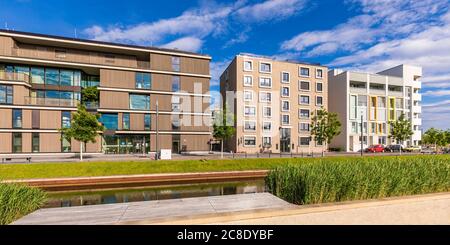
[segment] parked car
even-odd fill
[[[431,146],[427,146],[429,147],[424,147],[421,149],[421,153],[426,154],[436,154],[437,152],[436,148]]]
[[[421,152],[421,147],[419,146],[411,146],[407,147],[404,149],[406,152],[419,153]]]
[[[385,151],[388,152],[400,152],[400,149],[403,153],[405,150],[405,149],[402,145],[398,144],[392,144],[394,145],[390,145],[386,146]]]
[[[369,152],[375,153],[380,152],[385,152],[385,147],[383,145],[377,144],[379,145],[372,145],[367,148],[366,151]]]

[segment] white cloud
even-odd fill
[[[306,7],[306,0],[269,0],[264,2],[251,5],[245,6],[236,11],[236,17],[245,22],[262,22],[266,21],[279,20],[287,18],[297,14]]]
[[[215,87],[220,85],[220,77],[223,72],[227,67],[232,60],[233,59],[225,59],[221,61],[214,61],[210,63],[210,70],[212,79],[211,80],[211,84],[210,82],[211,87]]]
[[[194,37],[183,37],[168,43],[161,46],[162,48],[175,49],[176,49],[193,52],[198,52],[202,46],[203,42],[201,39]]]
[[[450,96],[450,90],[431,90],[424,92],[423,95],[428,96],[438,97],[443,96]]]

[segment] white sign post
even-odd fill
[[[160,159],[163,160],[171,160],[171,149],[161,149],[160,152]]]

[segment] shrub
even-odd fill
[[[372,199],[395,196],[421,194],[450,191],[450,157],[446,156],[420,157],[414,157],[360,158],[356,157],[348,158],[323,159],[317,162],[307,162],[300,164],[291,164],[280,166],[270,171],[266,179],[266,183],[270,192],[287,201],[297,204],[311,204],[357,200]]]
[[[0,183],[0,225],[8,224],[33,211],[37,209],[45,202],[46,196],[45,192],[41,190],[36,188],[30,187],[20,184],[12,184]]]

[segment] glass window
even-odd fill
[[[367,107],[367,96],[365,95],[358,95],[358,106]]]
[[[180,77],[178,76],[173,76],[172,79],[172,90],[173,92],[177,92],[180,91]]]
[[[251,86],[253,85],[253,81],[252,76],[244,76],[244,86]]]
[[[309,76],[309,68],[307,68],[301,67],[300,70],[300,76],[310,77]]]
[[[101,114],[100,121],[106,129],[111,130],[117,130],[118,126],[118,114],[108,114],[104,113],[106,114]]]
[[[24,74],[24,75],[29,76],[30,70],[30,68],[25,66],[15,66],[14,69],[15,72],[19,74]],[[23,78],[23,75],[20,77],[21,78]]]
[[[13,102],[13,88],[12,86],[0,85],[0,104],[12,104]]]
[[[310,124],[308,123],[300,123],[299,126],[299,131],[302,132],[309,132],[310,130]]]
[[[290,74],[286,72],[282,72],[282,81],[280,82],[285,83],[289,83],[290,81],[290,76],[289,76]]]
[[[260,72],[271,72],[271,64],[269,63],[260,63]]]
[[[151,87],[151,74],[145,73],[136,73],[135,76],[135,85],[137,89],[150,89]]]
[[[252,69],[252,61],[244,61],[244,70],[247,71],[252,71],[253,67]]]
[[[65,70],[61,70],[60,73],[60,85],[63,86],[73,86],[73,82],[74,76],[73,71]]]
[[[22,110],[20,109],[13,109],[13,128],[22,128]]]
[[[309,91],[310,89],[310,82],[306,81],[300,81],[300,90],[304,90]]]
[[[307,109],[301,109],[300,108],[299,113],[300,118],[302,118],[306,119],[310,117],[310,111]]]
[[[260,102],[271,102],[271,92],[260,92]]]
[[[244,91],[244,101],[252,101],[253,99],[253,92],[251,91]]]
[[[70,128],[71,126],[71,112],[69,111],[62,111],[61,113],[62,121],[61,119],[62,124],[62,128]]]
[[[269,77],[260,77],[260,86],[263,87],[272,87],[272,79]]]
[[[150,130],[151,128],[151,115],[149,114],[145,114],[144,117],[144,129],[146,130]]]
[[[244,139],[244,146],[256,146],[256,137],[254,136],[245,136]]]
[[[244,115],[247,116],[255,116],[256,114],[256,108],[252,106],[245,106],[244,109]]]
[[[284,97],[289,97],[290,95],[289,87],[282,87],[282,92],[281,96]]]
[[[181,110],[181,98],[177,96],[172,96],[172,111],[175,112],[180,112]]]
[[[271,139],[273,138],[269,137],[265,136],[267,137],[263,137],[263,146],[267,146],[265,147],[270,146],[271,146]]]
[[[46,68],[45,71],[45,83],[51,85],[59,85],[59,70],[57,69],[52,69]]]
[[[318,83],[320,82],[316,83],[316,92],[322,92],[323,90],[323,83]]]
[[[32,133],[32,152],[35,153],[40,151],[39,140],[40,142],[39,133]]]
[[[45,78],[45,73],[44,68],[38,68],[34,67],[32,68],[31,69],[31,82],[35,84],[44,84]]]
[[[270,132],[272,127],[272,123],[270,122],[263,122],[263,130],[267,132]]]
[[[290,107],[289,101],[282,101],[282,111],[289,111]]]
[[[50,90],[46,90],[45,92],[45,96],[46,98],[59,99],[60,97],[60,91]]]
[[[21,153],[22,151],[22,133],[13,133],[12,136],[12,141],[13,153]]]
[[[300,95],[300,104],[308,104],[310,103],[309,96],[304,95]]]
[[[81,72],[79,71],[74,71],[73,76],[73,86],[80,86],[81,84]]]
[[[136,109],[145,110],[149,110],[150,108],[150,96],[148,95],[144,95],[130,94],[130,109]]]
[[[310,137],[300,137],[299,144],[302,146],[309,146],[310,144]]]
[[[123,113],[122,116],[122,129],[125,130],[129,130],[130,128],[130,114],[128,113]]]
[[[350,119],[356,119],[357,115],[357,105],[356,107],[357,101],[357,96],[355,95],[351,95],[350,98]]]
[[[272,113],[271,107],[265,106],[267,107],[263,107],[263,116],[266,117],[271,117],[272,115],[271,111]]]
[[[181,125],[181,121],[179,115],[173,115],[172,118],[172,129],[175,130],[179,130]]]
[[[179,72],[180,70],[180,57],[174,56],[172,58],[172,65],[173,71],[175,71]]]
[[[60,97],[61,99],[72,100],[74,96],[73,92],[60,91],[60,93],[59,91]]]
[[[323,97],[321,96],[317,96],[316,99],[316,105],[323,105]]]
[[[289,125],[290,123],[290,116],[288,115],[282,115],[282,125]]]
[[[245,121],[244,124],[244,131],[256,131],[256,122],[254,121]]]
[[[62,137],[61,144],[61,151],[64,152],[70,152],[71,150],[71,142],[69,141],[64,137],[63,136],[63,135],[60,136]]]
[[[323,70],[321,69],[316,69],[316,77],[319,78],[323,78]]]

